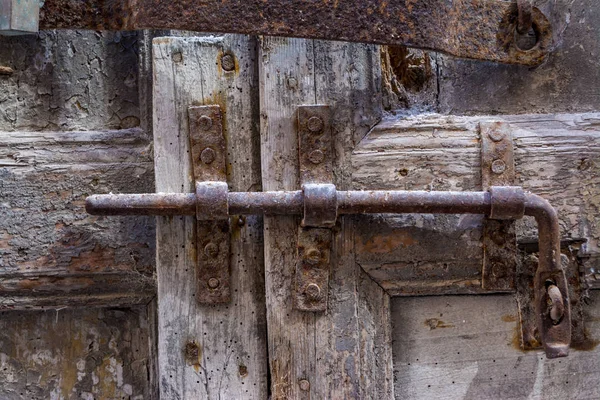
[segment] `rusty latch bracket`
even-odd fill
[[[333,184],[333,157],[329,107],[324,104],[298,107],[298,127],[299,175],[304,195],[304,217],[298,231],[297,258],[294,301],[297,309],[305,311],[325,311],[327,307],[329,274],[331,261],[332,232],[330,228],[334,226],[337,218],[336,188]]]
[[[491,214],[483,223],[483,250],[482,287],[487,290],[496,291],[514,291],[517,262],[517,245],[514,219],[503,220]],[[480,122],[481,148],[481,162],[482,190],[488,190],[494,186],[513,186],[515,182],[515,168],[513,150],[512,132],[508,122]]]
[[[219,105],[208,105],[188,107],[189,133],[196,197],[196,230],[197,282],[198,287],[196,298],[200,303],[224,303],[230,301],[230,232],[228,201],[228,188],[226,180],[226,146],[224,134],[222,127],[222,115]]]

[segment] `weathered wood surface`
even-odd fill
[[[600,298],[598,292],[593,292],[586,311],[589,331],[596,340],[591,340],[584,349],[572,349],[568,358],[548,360],[542,351],[522,352],[519,347],[519,329],[516,303],[512,295],[468,296],[447,296],[400,298],[392,299],[395,393],[398,399],[482,400],[491,399],[526,399],[535,400],[566,399],[598,399],[598,377],[600,373],[600,350],[596,347],[600,333],[598,302]]]
[[[161,397],[171,399],[217,399],[221,398],[244,399],[267,399],[267,366],[262,239],[262,226],[258,218],[231,218],[231,303],[218,305],[199,305],[195,298],[197,289],[196,276],[195,217],[190,217],[157,218],[158,329],[159,377]],[[252,38],[228,35],[219,37],[181,38],[156,38],[153,47],[154,77],[154,128],[156,187],[157,192],[190,192],[194,190],[189,147],[187,107],[191,105],[219,104],[223,112],[228,154],[228,181],[231,191],[255,191],[261,189],[260,176],[256,58],[256,44]],[[236,61],[234,71],[226,72],[220,66],[220,56],[227,51],[233,54]]]
[[[128,193],[153,191],[153,170],[151,149],[144,133],[138,128],[129,130],[73,132],[0,132],[0,270],[0,308],[60,307],[74,305],[109,305],[146,304],[154,295],[154,225],[152,219],[147,217],[107,218],[90,216],[84,210],[85,196],[94,193]]]
[[[20,312],[8,311],[0,312],[0,398],[7,400],[32,399],[36,400],[57,399],[104,399],[108,400],[133,399],[139,400],[153,398],[152,358],[150,336],[153,330],[145,307],[134,307],[129,309],[78,309]]]
[[[388,297],[377,285],[366,283],[360,269],[354,261],[353,219],[343,219],[335,233],[330,276],[328,310],[323,313],[302,312],[293,308],[292,296],[294,271],[297,260],[297,230],[299,219],[291,217],[265,217],[265,258],[268,337],[272,399],[347,398],[392,398],[389,322]],[[341,188],[349,187],[352,173],[350,162],[350,151],[380,116],[378,53],[373,46],[278,38],[263,38],[260,44],[260,87],[263,190],[294,190],[299,189],[297,132],[295,126],[297,106],[307,104],[329,104],[332,108],[334,147],[336,156],[334,167],[335,183]]]
[[[353,152],[353,188],[358,189],[446,190],[481,190],[481,166],[478,122],[485,120],[506,120],[513,128],[517,184],[548,199],[558,210],[562,238],[566,240],[585,239],[584,252],[589,257],[585,261],[588,284],[592,287],[598,286],[594,269],[600,254],[600,217],[598,200],[600,193],[600,114],[584,114],[498,116],[488,117],[461,117],[426,115],[390,120],[377,125]],[[357,225],[357,261],[383,287],[392,295],[439,293],[474,293],[480,291],[482,256],[482,216],[458,216],[407,215],[403,216],[375,216]],[[517,240],[528,242],[537,238],[536,224],[531,217],[517,222]]]

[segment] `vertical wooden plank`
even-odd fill
[[[262,258],[261,225],[257,218],[232,218],[231,266],[232,276],[232,302],[224,305],[202,305],[196,302],[194,217],[173,217],[157,219],[158,326],[159,368],[161,397],[170,399],[215,398],[262,399],[267,398],[267,380]],[[248,37],[228,35],[220,37],[185,38],[159,38],[154,40],[154,117],[156,188],[157,192],[192,192],[193,188],[189,148],[187,107],[191,105],[216,104],[221,105],[228,149],[228,180],[231,191],[260,190],[260,178],[256,99],[255,41]],[[230,71],[226,71],[221,64],[221,57],[226,53],[233,55],[235,61]]]
[[[383,398],[392,396],[391,377],[391,345],[386,335],[377,335],[377,330],[361,329],[360,318],[375,320],[372,326],[389,330],[389,310],[382,312],[366,305],[366,298],[359,294],[360,267],[354,262],[354,244],[351,219],[342,220],[334,241],[330,277],[328,310],[322,313],[306,313],[294,309],[291,294],[296,253],[297,218],[270,217],[265,219],[265,266],[267,273],[266,287],[270,366],[272,377],[272,394],[274,399],[293,398],[382,398],[363,385],[361,376],[368,371],[363,367],[373,368],[367,374],[391,382],[381,391]],[[304,104],[327,104],[333,107],[334,165],[335,184],[342,189],[351,187],[350,153],[353,147],[380,118],[379,75],[378,53],[375,46],[292,39],[264,38],[261,43],[260,85],[263,186],[265,190],[294,190],[299,188],[298,175],[297,133],[294,124],[297,106]],[[366,350],[372,345],[387,349],[390,355],[382,366],[374,360],[375,354]],[[369,287],[381,295],[385,306],[387,296],[378,285]]]

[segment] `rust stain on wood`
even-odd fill
[[[408,247],[417,244],[417,241],[406,232],[396,231],[389,234],[372,236],[366,241],[361,243],[357,243],[359,252],[363,252],[379,254],[391,252],[400,247]]]
[[[456,326],[450,323],[447,323],[439,319],[435,318],[429,318],[431,319],[426,319],[424,323],[426,327],[427,327],[431,330],[437,329],[440,328],[453,328]]]

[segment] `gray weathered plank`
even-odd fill
[[[387,296],[377,285],[368,287],[373,291],[368,295],[361,295],[361,270],[354,261],[353,220],[343,219],[334,238],[330,278],[328,311],[321,313],[310,313],[294,310],[292,299],[293,277],[297,259],[296,248],[298,219],[289,217],[265,217],[265,253],[267,314],[273,399],[295,398],[390,398],[392,392],[389,335],[378,330],[389,326],[389,310],[378,306],[386,306]],[[332,107],[334,146],[336,157],[334,167],[335,183],[341,188],[348,187],[351,180],[350,151],[380,116],[378,52],[371,46],[280,38],[263,38],[261,42],[260,64],[262,165],[264,190],[295,190],[299,188],[298,173],[297,136],[295,124],[297,106],[304,104],[327,104]],[[381,348],[383,355],[378,361],[369,349]],[[363,381],[379,380],[377,387],[363,385]]]
[[[232,219],[231,266],[232,302],[220,305],[201,305],[196,302],[194,217],[157,218],[158,327],[159,377],[161,396],[165,398],[208,398],[263,399],[267,397],[267,374],[264,291],[262,260],[261,224],[257,218]],[[228,181],[231,190],[248,191],[260,189],[260,169],[257,125],[257,99],[255,62],[256,46],[253,38],[229,35],[214,37],[178,38],[156,38],[153,45],[154,69],[154,128],[156,187],[157,192],[193,192],[189,147],[187,107],[191,105],[218,104],[223,111],[228,153]],[[236,69],[231,72],[224,72],[219,65],[220,56],[227,51],[236,57]]]
[[[590,285],[597,286],[597,278],[592,272],[600,254],[600,223],[598,199],[600,184],[600,114],[583,114],[462,117],[425,115],[385,121],[374,128],[353,153],[354,178],[353,186],[357,189],[456,190],[481,190],[480,147],[477,125],[480,120],[507,120],[513,128],[517,184],[548,199],[558,210],[562,239],[586,239],[585,250],[588,254],[587,273]],[[437,281],[445,280],[446,293],[472,293],[480,290],[482,257],[480,216],[451,216],[408,215],[370,218],[367,223],[358,225],[357,240],[357,258],[362,267],[392,295],[440,293]],[[534,219],[526,218],[517,223],[518,241],[536,240],[537,234]]]

